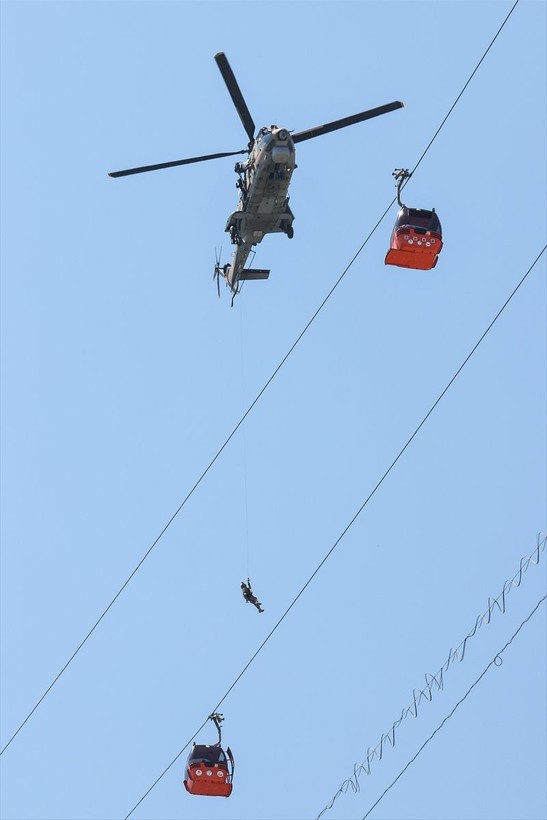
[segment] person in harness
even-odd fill
[[[247,603],[251,603],[257,608],[260,613],[264,612],[264,610],[261,606],[261,604],[253,592],[251,585],[250,578],[248,578],[246,583],[241,581],[241,585],[242,593],[244,598]]]

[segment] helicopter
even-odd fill
[[[224,278],[232,294],[232,303],[245,280],[263,280],[269,277],[270,269],[244,267],[252,250],[269,233],[284,233],[290,240],[294,235],[293,223],[294,215],[289,206],[288,190],[295,167],[295,145],[299,143],[404,107],[402,102],[396,101],[337,120],[297,132],[276,125],[264,126],[257,130],[234,74],[225,54],[219,51],[214,57],[248,138],[247,148],[237,151],[212,154],[112,172],[108,175],[114,178],[238,155],[247,154],[247,160],[236,162],[234,170],[237,175],[236,187],[239,191],[237,208],[228,218],[225,228],[234,247],[231,262],[221,265],[217,256],[213,276],[217,281],[217,289],[220,297],[220,277]]]

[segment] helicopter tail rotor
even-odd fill
[[[231,269],[231,264],[229,263],[223,265],[220,263],[220,259],[222,251],[222,246],[218,254],[215,247],[215,265],[213,277],[217,282],[217,292],[220,299],[220,276],[225,280],[227,284],[231,284],[228,276]]]
[[[217,283],[217,289],[219,299],[220,297],[220,276],[224,275],[222,267],[220,264],[220,255],[222,251],[222,247],[218,254],[215,247],[215,266],[214,270],[213,279],[216,279]]]

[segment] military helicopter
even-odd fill
[[[206,155],[112,172],[108,175],[113,178],[243,154],[247,154],[247,159],[236,163],[234,169],[238,177],[236,187],[240,190],[237,208],[228,218],[225,229],[235,247],[231,262],[223,265],[216,259],[213,277],[217,279],[217,286],[220,297],[220,277],[224,278],[232,293],[232,304],[244,281],[267,279],[271,270],[246,268],[245,264],[254,246],[261,242],[265,235],[272,233],[285,233],[289,239],[294,235],[293,222],[294,216],[289,206],[288,191],[295,165],[295,145],[299,143],[395,110],[404,106],[402,102],[396,101],[338,120],[294,133],[283,127],[273,125],[262,127],[257,134],[255,125],[225,54],[221,51],[215,55],[215,59],[249,140],[247,148],[239,151]]]

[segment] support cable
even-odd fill
[[[371,765],[374,759],[382,760],[384,749],[388,743],[393,748],[396,742],[396,731],[409,715],[418,716],[418,708],[424,698],[430,703],[433,698],[433,690],[435,686],[438,692],[444,689],[444,675],[456,659],[461,663],[465,655],[467,643],[484,623],[488,624],[496,608],[503,614],[505,613],[507,596],[513,587],[520,587],[523,576],[531,564],[538,565],[540,560],[540,553],[546,550],[547,535],[542,538],[538,535],[536,548],[532,554],[525,558],[521,558],[519,569],[511,580],[505,581],[501,592],[496,599],[488,599],[488,610],[477,618],[474,626],[455,650],[451,648],[447,659],[435,675],[425,674],[426,689],[414,689],[412,703],[401,711],[401,715],[392,725],[389,731],[383,734],[378,744],[373,748],[368,749],[365,761],[360,764],[355,764],[352,776],[343,782],[332,799],[321,811],[315,820],[320,820],[324,813],[330,810],[336,801],[342,794],[346,794],[350,789],[355,793],[360,791],[359,777],[364,773],[371,775]]]
[[[384,791],[363,817],[362,820],[366,820],[373,810],[404,773],[417,758],[426,746],[443,727],[469,695],[493,665],[497,666],[501,666],[503,662],[502,655],[522,629],[533,616],[543,602],[547,599],[547,594],[538,602],[532,611],[528,616],[521,624],[509,640],[490,662],[479,676],[469,688],[465,694],[455,705],[451,711],[422,745],[414,756],[406,765],[392,782]]]
[[[160,532],[107,606],[36,703],[0,751],[0,757],[11,744],[79,653],[139,570],[145,561],[211,469],[248,416],[284,365],[357,259],[396,201],[394,197],[312,316],[241,418]],[[419,166],[478,69],[501,32],[520,0],[516,0],[512,7],[467,81],[416,164],[413,171]]]

